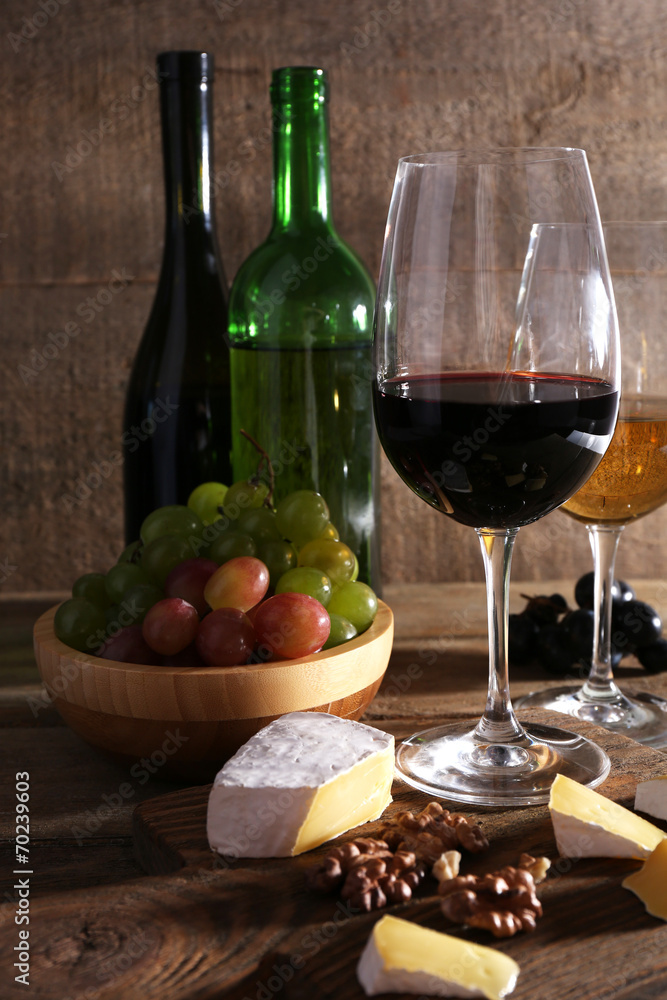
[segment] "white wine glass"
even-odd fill
[[[516,805],[545,802],[558,772],[592,786],[605,779],[611,763],[603,749],[578,734],[517,719],[510,700],[507,655],[507,600],[512,549],[518,529],[552,511],[575,493],[596,468],[611,438],[618,410],[618,330],[599,216],[585,153],[576,149],[533,148],[418,154],[399,161],[386,229],[375,316],[374,349],[374,408],[381,443],[393,467],[416,495],[448,517],[477,530],[486,572],[489,640],[489,685],[485,711],[477,725],[457,722],[419,733],[399,745],[397,771],[408,783],[428,793],[458,801],[488,805]],[[559,225],[558,282],[531,266],[542,225]],[[541,302],[540,320],[525,330],[526,299]]]
[[[647,692],[623,693],[614,680],[612,639],[615,631],[612,619],[615,560],[621,534],[626,526],[652,512],[667,501],[667,344],[663,330],[667,307],[667,221],[646,222],[608,222],[603,227],[618,314],[623,369],[621,404],[617,426],[608,451],[592,477],[561,509],[587,528],[594,558],[594,629],[590,674],[582,686],[565,685],[530,694],[518,702],[522,706],[541,706],[583,719],[656,748],[667,746],[667,700]],[[633,621],[632,632],[642,628],[641,620]]]

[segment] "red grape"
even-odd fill
[[[168,667],[183,667],[190,668],[205,667],[206,665],[199,654],[194,641],[179,653],[168,656],[161,657],[161,665]]]
[[[141,625],[131,625],[120,629],[115,635],[106,640],[98,655],[103,658],[121,662],[148,665],[159,665],[160,657],[147,643],[143,637]]]
[[[286,592],[272,597],[263,603],[254,615],[255,627],[259,643],[282,658],[292,658],[305,656],[320,650],[328,638],[330,629],[330,620],[326,610],[320,602],[309,595],[293,592]]]
[[[185,560],[175,567],[167,577],[164,589],[166,597],[176,597],[181,598],[195,607],[199,615],[203,616],[208,610],[208,606],[204,597],[204,589],[212,574],[219,568],[217,563],[210,559],[198,557]]]
[[[246,614],[238,609],[222,607],[210,612],[201,622],[196,639],[196,649],[207,665],[232,666],[244,664],[253,650],[256,640],[255,631]]]
[[[206,585],[204,592],[205,600],[213,609],[226,608],[234,608],[246,612],[265,597],[269,584],[269,571],[264,563],[252,556],[242,556],[231,559],[218,568]]]
[[[148,612],[142,625],[143,637],[151,648],[162,655],[173,655],[184,649],[195,639],[199,626],[199,616],[196,609],[186,601],[177,597],[170,597],[158,602]]]

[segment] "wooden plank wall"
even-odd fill
[[[121,545],[121,467],[113,463],[128,372],[153,296],[161,254],[163,209],[157,93],[152,75],[156,52],[171,48],[208,48],[216,54],[215,153],[218,170],[239,159],[243,166],[214,201],[228,278],[267,231],[270,209],[270,147],[266,133],[270,69],[285,64],[319,64],[330,70],[335,215],[339,229],[377,275],[386,212],[397,158],[411,151],[467,145],[577,145],[588,149],[603,218],[659,218],[667,216],[667,7],[657,0],[391,0],[90,0],[3,0],[0,10],[0,309],[3,363],[0,372],[0,591],[65,588],[80,571],[103,569],[115,559]],[[384,566],[387,580],[480,580],[481,564],[475,536],[419,504],[386,465],[383,472]],[[590,566],[585,532],[559,513],[521,532],[513,572],[515,580],[576,576]],[[667,508],[627,531],[618,566],[625,577],[661,577],[667,540]],[[63,498],[96,468],[107,472],[82,505],[68,511]],[[106,290],[117,272],[128,280],[110,296]],[[43,368],[27,380],[20,372],[37,364]],[[93,315],[85,306],[89,296],[97,301]]]

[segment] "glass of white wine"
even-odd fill
[[[590,721],[654,747],[667,746],[667,701],[649,693],[623,693],[614,680],[612,666],[612,592],[616,552],[624,527],[652,512],[667,501],[667,340],[664,329],[667,306],[667,221],[646,222],[609,222],[603,226],[618,315],[622,358],[622,389],[618,422],[610,446],[594,474],[561,509],[587,528],[594,556],[594,635],[590,675],[582,687],[564,686],[530,694],[518,702],[523,706],[541,706]]]

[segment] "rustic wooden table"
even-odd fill
[[[206,790],[183,793],[144,767],[129,768],[105,760],[70,731],[43,699],[31,647],[31,623],[61,595],[6,598],[0,602],[0,722],[3,744],[1,831],[4,846],[0,916],[0,998],[28,996],[58,1000],[202,1000],[223,997],[241,1000],[361,998],[353,970],[375,914],[333,923],[334,901],[307,901],[303,891],[304,859],[239,866],[235,873],[215,870],[206,846],[202,823]],[[545,915],[536,932],[499,944],[480,931],[473,939],[508,950],[522,965],[514,1000],[656,1000],[667,996],[667,926],[645,914],[636,898],[619,887],[628,863],[586,860],[558,867],[558,877],[548,879],[544,889]],[[396,642],[384,684],[364,720],[401,737],[440,719],[479,715],[486,686],[485,596],[481,584],[392,586],[383,595],[396,614]],[[493,838],[490,856],[469,870],[486,870],[509,862],[520,847],[538,847],[556,858],[546,806],[497,815],[491,810],[478,810]],[[21,910],[14,866],[15,783],[18,772],[28,772],[30,790],[29,987],[14,981],[19,929],[15,916]],[[638,776],[667,770],[663,756],[616,736],[606,741],[617,776],[608,793],[631,805],[631,791]],[[650,677],[631,663],[617,673],[625,687],[667,695],[667,674]],[[512,690],[515,696],[555,682],[537,667],[513,669]],[[399,912],[445,930],[433,894]],[[572,584],[513,585],[512,609],[522,608],[521,591],[562,592],[572,604]],[[179,806],[181,820],[156,836],[152,828],[163,812],[158,795]],[[637,590],[667,618],[664,584],[645,582]],[[289,957],[308,937],[311,943],[307,961],[297,969]],[[417,794],[397,785],[398,803]],[[164,874],[146,875],[145,867]]]

